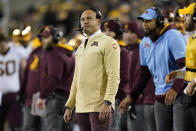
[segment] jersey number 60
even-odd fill
[[[4,62],[0,61],[0,76],[1,76],[5,75],[3,74],[10,75],[14,74],[16,70],[15,61],[13,60],[9,60],[11,61]]]

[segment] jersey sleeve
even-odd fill
[[[171,41],[167,43],[169,43],[169,49],[173,56],[175,60],[177,60],[181,58],[185,57],[186,53],[186,41],[182,34],[180,34],[180,33],[176,31],[172,33],[172,36],[169,37],[169,41]],[[171,33],[169,34],[170,36],[171,34]]]

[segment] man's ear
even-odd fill
[[[97,19],[99,26],[101,25],[101,19]]]

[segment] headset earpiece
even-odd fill
[[[62,38],[63,34],[63,32],[59,31],[58,28],[54,27],[56,28],[53,28],[53,32],[54,30],[53,35],[53,42],[57,44],[60,39]]]
[[[155,10],[157,15],[156,22],[158,27],[163,27],[164,25],[164,17],[161,13],[160,9],[157,7],[151,7],[151,9]]]

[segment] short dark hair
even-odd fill
[[[89,9],[85,9],[80,13],[79,18],[79,20],[84,11],[89,10],[90,10],[96,13],[96,19],[102,19],[102,17],[103,17],[101,13],[98,9],[92,8],[87,8]]]
[[[0,33],[0,42],[2,42],[7,41],[7,37],[2,33]]]

